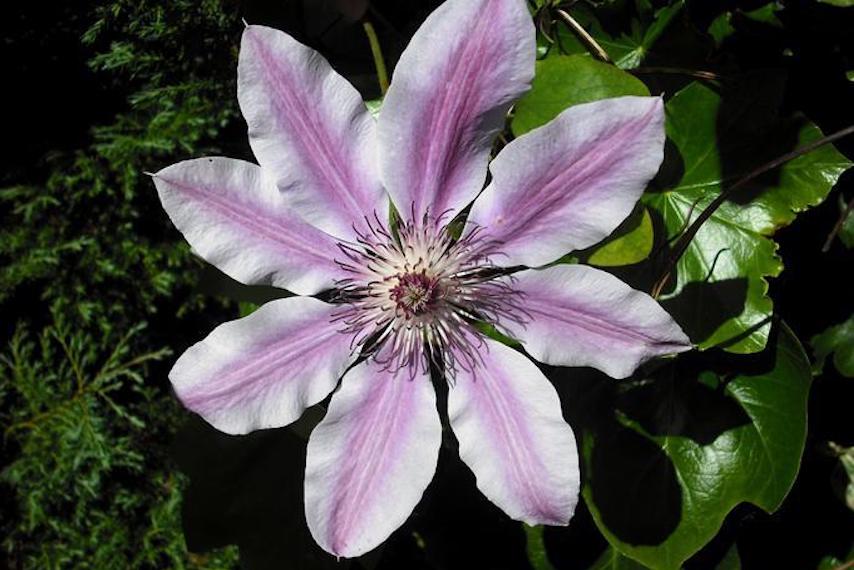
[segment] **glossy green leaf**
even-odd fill
[[[833,355],[833,363],[839,373],[847,377],[854,377],[854,315],[846,321],[829,328],[820,334],[813,337],[810,342],[812,346],[816,361],[814,369],[816,374],[821,374],[828,356]]]
[[[648,257],[652,250],[654,242],[654,233],[652,221],[648,210],[641,206],[602,244],[596,247],[586,259],[586,263],[597,266],[604,267],[624,266],[641,262]]]
[[[773,309],[766,278],[779,275],[783,268],[772,234],[793,221],[797,213],[824,200],[837,179],[852,163],[827,144],[742,187],[705,222],[676,266],[675,287],[662,297],[667,307],[699,347],[723,346],[730,352],[749,353],[764,349]],[[657,183],[661,191],[649,193],[644,197],[666,229],[668,237],[674,237],[722,192],[749,172],[783,154],[823,136],[817,127],[803,118],[779,120],[772,100],[782,87],[770,77],[760,76],[740,89],[724,92],[724,98],[710,88],[694,82],[675,95],[667,104],[667,134],[671,143]]]
[[[580,55],[552,56],[537,62],[536,73],[531,89],[516,105],[515,115],[511,124],[513,133],[517,136],[543,125],[555,117],[563,110],[573,105],[594,101],[606,98],[628,95],[650,95],[645,85],[633,76],[614,67]]]
[[[693,361],[681,358],[642,381],[619,387],[613,402],[617,418],[581,432],[586,479],[582,494],[599,529],[616,550],[654,569],[674,570],[715,536],[728,512],[741,502],[750,502],[770,513],[779,507],[796,478],[805,441],[807,400],[811,379],[809,362],[797,338],[782,324],[774,331],[774,344],[760,355],[707,357],[696,353]]]
[[[854,0],[818,0],[819,2],[833,6],[837,7],[844,8],[854,7]]]

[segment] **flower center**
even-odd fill
[[[439,284],[438,280],[428,277],[424,271],[417,273],[406,273],[397,277],[397,284],[390,291],[391,298],[395,301],[397,309],[409,317],[426,313],[437,300]]]
[[[489,254],[495,244],[480,239],[478,230],[469,231],[459,238],[452,237],[447,228],[428,216],[418,222],[405,222],[390,231],[376,216],[368,225],[368,230],[358,235],[355,243],[340,243],[339,247],[347,258],[337,262],[350,276],[338,282],[336,301],[343,305],[335,318],[343,324],[341,332],[353,335],[353,343],[364,354],[393,369],[421,367],[425,372],[431,364],[442,366],[445,372],[453,374],[458,365],[469,368],[475,365],[480,339],[472,324],[479,321],[496,323],[500,317],[520,320],[511,298],[515,295],[503,272],[489,262]]]

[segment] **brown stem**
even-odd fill
[[[668,74],[683,75],[705,80],[714,81],[723,79],[720,75],[714,72],[702,70],[695,70],[671,67],[653,66],[647,66],[645,67],[638,67],[629,71],[634,74]]]
[[[613,62],[607,53],[598,43],[569,13],[562,9],[556,9],[555,12],[560,19],[578,36],[581,41],[585,43],[589,50],[591,50],[596,58],[606,63],[613,64]]]
[[[755,169],[723,191],[706,207],[682,235],[676,244],[661,277],[654,286],[651,293],[653,297],[658,297],[666,285],[677,262],[686,251],[692,240],[701,227],[730,196],[735,191],[761,175],[778,167],[793,159],[808,153],[820,147],[854,133],[854,124],[841,130],[810,143],[783,155]]]

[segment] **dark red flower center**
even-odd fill
[[[409,317],[427,312],[436,299],[438,291],[438,280],[428,277],[424,272],[418,273],[408,273],[398,276],[398,281],[391,291],[391,298],[397,303],[397,308],[405,313]]]

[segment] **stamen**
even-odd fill
[[[468,230],[458,240],[452,237],[443,221],[451,212],[444,212],[436,219],[427,213],[417,222],[402,222],[391,231],[374,212],[373,217],[365,216],[365,230],[356,229],[356,242],[338,244],[346,259],[338,265],[350,275],[337,283],[338,291],[332,301],[342,304],[341,310],[335,313],[334,320],[341,323],[343,333],[353,335],[352,348],[390,369],[412,368],[413,372],[419,368],[426,373],[431,365],[442,368],[451,379],[458,368],[469,370],[478,364],[482,337],[472,326],[475,321],[497,323],[500,318],[524,323],[525,317],[515,301],[518,295],[512,286],[512,278],[491,263],[490,256],[498,252],[498,244],[483,238],[479,227]]]

